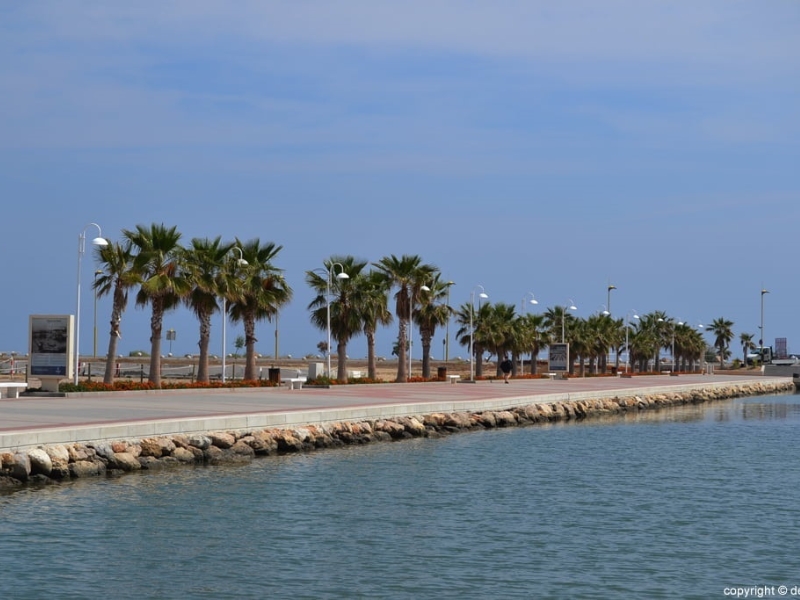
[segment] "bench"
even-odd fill
[[[24,382],[0,382],[0,398],[6,397],[7,398],[19,398],[19,393],[27,388],[28,384]]]
[[[461,379],[460,375],[447,375],[448,379],[451,384],[455,384]]]
[[[556,373],[543,373],[543,377],[544,376],[552,380],[556,378],[559,375]]]
[[[286,378],[281,380],[281,382],[287,385],[288,389],[293,390],[293,389],[302,388],[302,384],[307,380],[304,378],[294,377],[296,378]]]

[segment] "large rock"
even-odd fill
[[[232,447],[236,443],[236,439],[233,435],[229,433],[219,432],[211,433],[210,432],[209,437],[211,440],[212,445],[222,449],[227,449]]]
[[[70,460],[68,449],[63,445],[46,446],[45,450],[50,458],[53,470],[59,470],[68,469],[69,460]]]
[[[208,449],[212,445],[212,441],[209,436],[201,435],[193,435],[188,438],[188,442],[189,446],[197,448],[204,451]]]
[[[182,463],[188,463],[201,462],[204,458],[202,449],[193,448],[176,448],[173,452],[171,456]],[[199,457],[194,451],[199,452]]]
[[[27,481],[31,473],[31,462],[27,453],[14,453],[14,461],[10,468],[10,475],[15,478],[21,481]]]
[[[139,470],[143,467],[135,456],[128,452],[116,452],[108,460],[108,468],[117,469],[127,472]]]
[[[82,460],[80,461],[70,463],[69,468],[71,476],[75,478],[95,477],[104,474],[106,470],[105,464],[99,461],[92,461]]]
[[[39,475],[50,476],[53,465],[49,455],[44,449],[36,448],[27,451],[30,462],[30,471],[32,475]]]

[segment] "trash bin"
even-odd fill
[[[438,367],[437,372],[437,377],[438,381],[446,381],[447,377],[447,368],[445,367]]]
[[[273,368],[269,368],[268,372],[269,382],[274,383],[280,384],[280,368],[276,368],[272,367]]]

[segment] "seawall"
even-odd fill
[[[229,429],[67,443],[46,444],[0,453],[0,490],[30,485],[41,485],[88,477],[113,476],[144,470],[157,470],[180,465],[217,464],[248,461],[259,457],[419,437],[435,437],[465,431],[585,419],[690,404],[697,404],[739,397],[794,391],[792,380],[773,380],[760,382],[751,380],[721,384],[689,386],[680,389],[662,390],[651,388],[610,393],[593,392],[557,399],[542,397],[535,402],[518,405],[490,402],[460,410],[424,410],[438,407],[433,404],[412,406],[402,409],[395,406],[371,407],[364,418],[340,420],[322,418],[313,423],[295,424],[290,426],[238,427]]]

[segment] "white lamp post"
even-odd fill
[[[565,322],[567,314],[567,310],[571,310],[574,311],[578,309],[574,304],[573,300],[569,299],[567,305],[565,305],[562,316],[562,328],[561,343],[565,343]]]
[[[221,362],[222,368],[221,379],[222,383],[226,381],[226,333],[227,311],[227,300],[225,295],[223,295],[222,302],[222,358]],[[243,258],[243,253],[242,249],[236,246],[231,248],[231,252],[238,251],[239,257],[236,261],[236,266],[246,266],[250,263]]]
[[[474,381],[474,315],[474,305],[475,289],[480,288],[479,298],[488,300],[488,296],[485,292],[485,290],[482,285],[477,285],[472,291],[470,295],[470,342],[469,346],[470,360],[470,381]]]
[[[92,244],[99,247],[104,247],[108,245],[108,241],[103,238],[100,226],[92,222],[87,225],[82,231],[79,236],[77,278],[77,293],[76,308],[75,331],[75,358],[74,373],[73,381],[76,386],[78,384],[80,356],[80,346],[79,342],[80,336],[81,284],[81,270],[82,258],[85,252],[86,230],[91,227],[96,227],[98,231],[98,236],[92,240]]]
[[[533,305],[538,305],[538,301],[535,298],[534,292],[530,292],[524,296],[521,301],[521,311],[523,314],[527,312],[526,300]],[[528,300],[528,296],[530,296],[530,300]]]
[[[625,373],[627,374],[629,370],[630,353],[629,344],[629,319],[631,316],[635,319],[639,320],[640,318],[637,313],[636,309],[632,309],[626,314],[625,341],[626,358],[625,369]]]
[[[407,378],[410,380],[412,368],[412,352],[413,318],[412,312],[415,301],[413,285],[409,284],[409,309],[408,332],[408,355]],[[419,289],[426,292],[431,290],[429,287],[423,284]]]
[[[527,305],[526,301],[530,295],[530,299],[528,302],[533,305],[538,305],[538,301],[537,301],[533,292],[530,292],[524,296],[521,301],[521,313],[526,315],[527,309]],[[522,353],[520,353],[520,370],[523,375],[524,373],[524,357]]]
[[[761,289],[761,305],[760,328],[760,338],[759,342],[760,350],[762,357],[762,365],[763,363],[763,359],[765,342],[764,329],[764,296],[770,292],[765,289]]]
[[[97,358],[97,301],[98,297],[96,285],[97,285],[97,277],[103,274],[103,270],[96,270],[94,273],[94,302],[93,325],[93,358]]]
[[[679,319],[677,323],[670,319],[665,320],[659,317],[658,322],[666,322],[670,324],[671,328],[671,349],[672,365],[671,372],[674,373],[675,371],[675,325],[684,325],[683,321]]]
[[[614,285],[609,283],[608,287],[607,288],[607,296],[606,311],[608,311],[604,314],[610,315],[611,313],[611,291],[617,289]]]
[[[344,280],[349,279],[349,275],[345,273],[343,265],[339,263],[332,263],[327,270],[327,285],[326,300],[327,322],[327,376],[331,378],[331,325],[330,302],[332,278],[333,277],[334,267],[338,265],[340,267],[340,271],[336,276],[337,280]]]
[[[444,357],[445,363],[449,363],[449,341],[450,305],[450,287],[455,283],[452,281],[448,281],[446,285],[447,285],[447,303],[448,313],[446,325],[445,345],[444,352]]]

